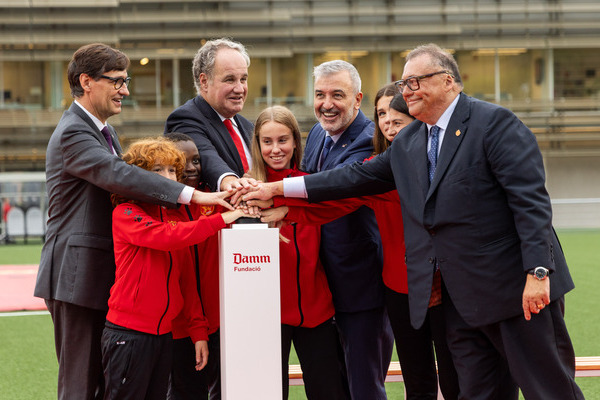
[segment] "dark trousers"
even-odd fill
[[[461,390],[461,398],[477,400],[482,399],[503,399],[518,398],[507,395],[507,372],[511,375],[527,400],[558,399],[564,400],[585,399],[574,380],[575,366],[575,354],[563,318],[562,309],[564,298],[552,302],[528,322],[522,314],[499,322],[481,327],[470,327],[460,316],[451,301],[443,302],[448,332],[448,342],[458,371]]]
[[[59,368],[58,373],[58,400],[81,399],[85,400],[102,399],[104,394],[104,381],[102,369],[101,338],[106,316],[106,311],[92,309],[54,300],[46,300],[47,307],[52,317],[54,327],[55,345]]]
[[[335,318],[338,329],[343,350],[348,382],[352,400],[376,400],[387,399],[385,389],[385,380],[391,359],[394,339],[388,316],[384,306],[374,309],[350,313],[344,312],[336,312]]]
[[[437,400],[438,384],[438,378],[436,371],[435,359],[437,356],[440,388],[445,400],[458,400],[459,392],[458,377],[447,345],[444,318],[441,306],[432,307],[429,311],[422,327],[416,330],[411,326],[407,294],[399,293],[386,287],[385,291],[386,305],[396,344],[396,348],[402,371],[407,400]]]
[[[288,399],[289,389],[288,362],[292,341],[298,357],[303,373],[305,392],[308,400],[334,400],[347,398],[343,370],[343,366],[340,362],[339,347],[339,340],[337,329],[331,319],[313,328],[305,328],[282,324],[281,329],[282,335],[282,366],[283,400]]]
[[[177,339],[173,341],[173,361],[169,391],[167,398],[170,400],[197,400],[201,399],[220,400],[221,396],[220,367],[220,333],[217,331],[210,335],[208,344],[209,350],[209,355],[207,365],[200,371],[195,371],[195,348],[191,338]]]
[[[172,360],[172,334],[154,335],[140,332],[119,327],[107,321],[102,337],[102,357],[105,381],[105,400],[162,400],[166,399]]]

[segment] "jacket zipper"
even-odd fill
[[[193,249],[194,247],[195,265],[195,271],[197,291],[199,297],[201,302],[202,311],[205,316],[206,314],[204,308],[204,303],[202,300],[200,277],[199,252],[198,245],[194,243]],[[189,206],[185,204],[185,209],[187,214],[190,221],[194,221],[193,215],[191,213]]]
[[[164,313],[162,315],[159,320],[157,328],[157,335],[160,335],[160,328],[162,321],[164,318],[168,310],[170,303],[170,298],[169,287],[170,277],[172,270],[173,261],[171,252],[170,251],[168,252],[169,256],[169,268],[168,272],[166,285],[167,297],[167,302]],[[162,210],[162,208],[159,208],[160,218],[161,218],[161,222],[164,222]]]
[[[292,227],[293,225],[294,246],[295,244],[297,263],[296,273],[297,283],[298,303],[298,307],[300,318],[300,322],[297,326],[302,326],[304,321],[304,317],[302,309],[301,296],[302,298],[300,279],[300,264],[301,262],[300,257],[300,253],[298,244],[297,239],[297,224],[293,222]]]

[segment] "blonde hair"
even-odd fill
[[[159,163],[166,165],[173,165],[176,169],[177,180],[180,181],[182,176],[185,165],[185,155],[177,148],[173,142],[164,137],[152,137],[138,140],[132,143],[127,149],[121,158],[128,164],[137,166],[150,172],[154,166]],[[131,200],[117,194],[111,194],[111,200],[114,206],[124,202],[131,202]]]
[[[291,161],[291,167],[298,167],[302,158],[302,141],[300,129],[297,121],[292,112],[287,108],[283,106],[272,106],[264,110],[259,114],[255,123],[251,148],[252,158],[252,168],[248,173],[254,178],[266,182],[267,175],[266,172],[266,164],[262,157],[260,139],[260,132],[263,125],[271,121],[279,123],[289,128],[292,133],[294,141],[296,146]]]
[[[296,146],[291,160],[291,167],[298,167],[302,158],[302,142],[300,129],[297,121],[292,112],[287,108],[283,106],[272,106],[264,110],[259,114],[255,123],[251,149],[252,157],[252,168],[247,174],[258,180],[265,182],[267,181],[266,164],[262,156],[261,150],[260,135],[261,128],[268,122],[277,122],[289,128],[291,132]],[[280,234],[279,236],[280,240],[287,244],[291,240]]]

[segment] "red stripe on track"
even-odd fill
[[[33,296],[37,273],[38,265],[0,265],[0,311],[4,312],[9,311],[34,310],[46,310],[44,300]]]

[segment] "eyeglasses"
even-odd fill
[[[130,86],[131,78],[131,77],[124,78],[120,77],[112,77],[104,75],[100,75],[100,78],[108,79],[114,83],[114,89],[117,90],[121,89],[124,83],[128,88]]]
[[[449,71],[444,70],[436,72],[419,76],[414,76],[401,80],[395,82],[396,86],[399,90],[401,94],[406,86],[412,91],[420,90],[420,80],[434,76],[440,74],[448,74],[453,76]]]

